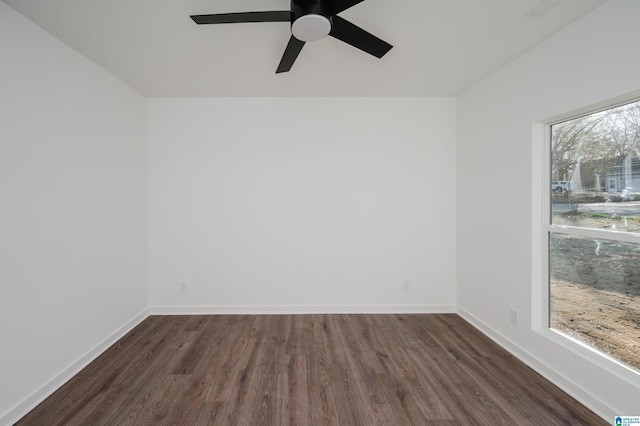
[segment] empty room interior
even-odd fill
[[[0,426],[25,421],[49,400],[49,413],[61,412],[56,424],[373,424],[508,424],[588,424],[611,424],[616,416],[640,415],[640,370],[550,326],[549,287],[555,234],[601,247],[605,231],[556,226],[544,220],[563,194],[551,192],[548,156],[550,128],[560,121],[640,100],[640,0],[327,0],[318,15],[298,10],[309,2],[278,0],[97,1],[75,0],[2,0],[0,14]],[[129,373],[114,376],[116,358],[160,369],[163,355],[174,368],[147,389]],[[201,25],[189,16],[274,10],[275,21]],[[263,342],[250,352],[259,367],[221,379],[229,358],[250,359],[237,342]],[[201,399],[170,410],[157,399],[183,384]],[[327,28],[321,40],[298,41],[296,24],[313,15]],[[637,277],[627,270],[629,318],[640,329]],[[160,407],[146,419],[112,420],[130,410],[152,410],[152,403]],[[635,201],[611,190],[605,204],[633,208]],[[610,238],[639,245],[638,233],[617,231]],[[96,398],[76,404],[73,387]],[[222,383],[218,393],[204,389],[205,378]],[[524,403],[508,397],[510,386],[521,390]],[[267,387],[255,403],[240,397]],[[217,360],[196,366],[195,353]],[[640,341],[630,338],[629,351],[640,352]],[[372,410],[367,415],[352,406],[358,401]],[[259,369],[274,369],[272,376],[258,376]],[[521,408],[537,400],[541,410]],[[158,352],[144,345],[156,338]],[[446,381],[448,394],[435,392]],[[223,394],[238,397],[228,406]],[[367,53],[368,43],[383,50]],[[100,397],[120,387],[115,397]]]

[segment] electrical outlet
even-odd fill
[[[409,291],[411,287],[410,282],[408,281],[404,281],[402,287],[403,290],[405,291]]]
[[[518,324],[518,313],[516,310],[512,309],[510,309],[510,322],[515,325],[517,326]]]
[[[187,284],[186,282],[180,282],[179,285],[179,291],[182,292],[186,292],[188,291]]]

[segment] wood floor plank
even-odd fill
[[[433,387],[429,381],[425,377],[416,375],[412,377],[406,376],[402,377],[403,382],[413,397],[422,413],[423,419],[430,421],[449,420],[454,420],[454,416],[448,411],[446,403],[442,401],[443,396],[441,391]]]
[[[294,426],[341,425],[541,425],[607,425],[605,421],[539,375],[458,316],[450,315],[275,315],[151,316],[126,335],[73,378],[19,421],[17,425],[290,425]]]

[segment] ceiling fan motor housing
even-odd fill
[[[291,0],[292,20],[292,33],[298,40],[306,42],[319,40],[325,37],[330,33],[332,25],[331,20],[331,11],[329,7],[328,2],[320,0]]]

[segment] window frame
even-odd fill
[[[532,132],[532,241],[531,323],[532,330],[543,337],[585,359],[635,386],[640,386],[640,372],[637,371],[591,346],[551,328],[550,321],[549,239],[551,233],[565,234],[597,239],[598,238],[631,243],[640,244],[640,233],[632,233],[621,231],[584,228],[551,223],[551,181],[551,127],[562,122],[610,109],[640,100],[640,90],[633,93],[596,104],[533,123]]]

